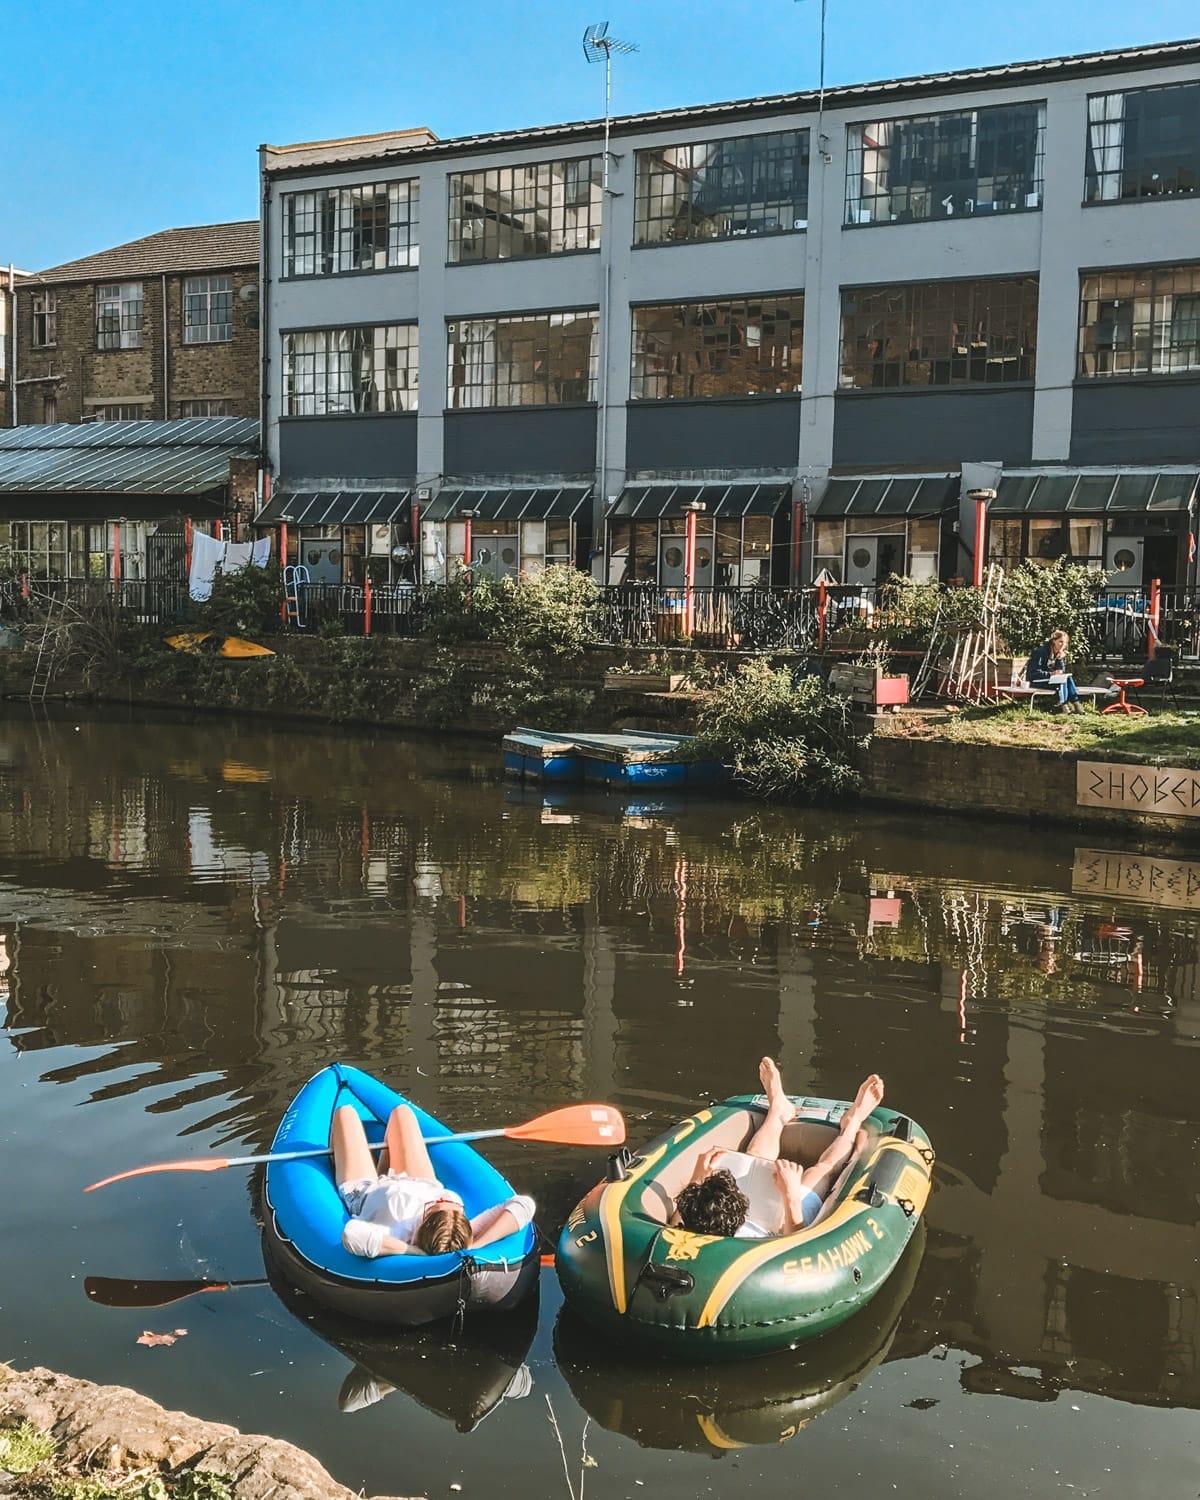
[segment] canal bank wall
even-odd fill
[[[85,1492],[120,1494],[139,1500],[145,1480],[161,1474],[169,1488],[192,1470],[227,1477],[232,1500],[363,1500],[362,1495],[336,1482],[312,1455],[290,1443],[266,1436],[245,1434],[230,1425],[208,1422],[166,1408],[126,1387],[101,1385],[38,1367],[23,1372],[0,1363],[0,1433],[24,1424],[54,1439],[54,1455],[28,1474],[13,1474],[0,1467],[0,1495],[12,1500],[51,1500]],[[397,1449],[397,1461],[402,1463],[402,1444]]]
[[[1031,823],[1147,833],[1200,843],[1200,772],[1167,768],[1135,761],[1098,759],[1095,750],[1079,754],[1016,746],[967,743],[890,734],[874,736],[862,753],[863,798],[879,805],[970,815],[984,815]],[[1153,810],[1173,806],[1174,812]],[[1095,805],[1103,797],[1109,805]]]
[[[503,645],[474,641],[435,646],[421,639],[274,637],[275,657],[252,662],[173,653],[153,637],[133,671],[128,664],[88,683],[65,666],[52,681],[49,697],[161,709],[214,711],[323,724],[477,736],[493,742],[520,723],[551,729],[691,731],[711,669],[734,670],[746,654],[588,646],[574,655],[525,657]],[[1087,753],[940,738],[925,718],[906,733],[903,719],[888,721],[887,732],[872,734],[861,751],[862,797],[875,805],[1160,836],[1200,843],[1200,774],[1091,750]],[[34,651],[0,652],[0,692],[12,700],[27,699],[34,676]],[[636,674],[650,672],[682,682],[674,691],[646,691]]]

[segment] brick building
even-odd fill
[[[1,425],[258,416],[259,348],[258,278],[259,222],[241,222],[167,230],[18,280],[15,340],[10,336],[10,363],[15,363],[17,380],[8,390]]]

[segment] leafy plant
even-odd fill
[[[1005,575],[1002,586],[999,627],[1001,635],[1015,654],[1028,653],[1047,640],[1054,629],[1067,630],[1078,650],[1086,651],[1090,644],[1096,595],[1103,586],[1105,574],[1100,570],[1060,560],[1047,568],[1027,562]]]
[[[196,607],[196,617],[200,626],[218,633],[257,636],[278,629],[283,595],[281,573],[277,563],[263,568],[251,565],[229,573],[221,572],[214,577],[209,599]]]
[[[50,1435],[39,1430],[25,1420],[15,1427],[0,1433],[0,1467],[14,1473],[29,1473],[53,1456],[57,1445]]]
[[[696,737],[689,752],[695,759],[720,760],[732,766],[735,778],[754,795],[775,800],[824,800],[853,794],[861,782],[853,761],[859,739],[851,723],[848,700],[830,692],[817,676],[795,681],[788,670],[773,668],[766,660],[743,663],[736,676],[717,689],[699,711]]]

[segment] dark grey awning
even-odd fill
[[[1061,472],[1037,475],[1006,474],[1000,480],[996,498],[988,508],[992,514],[1032,514],[1133,512],[1133,513],[1186,511],[1200,481],[1196,472],[1123,471],[1103,473]]]
[[[774,515],[791,494],[791,483],[776,481],[769,483],[730,483],[631,485],[625,487],[612,513],[612,518],[654,519],[669,516],[682,516],[686,508],[695,501],[703,505],[706,516],[737,517],[752,515]]]
[[[956,505],[961,482],[960,476],[886,476],[833,478],[829,481],[822,496],[809,510],[823,520],[854,516],[938,516]]]
[[[346,490],[342,491],[309,491],[289,493],[277,491],[255,519],[256,526],[276,525],[282,522],[309,527],[395,523],[407,520],[409,512],[410,490]]]
[[[587,485],[558,486],[549,485],[539,487],[445,488],[421,510],[422,519],[436,521],[457,517],[470,510],[480,519],[523,521],[574,518],[591,496],[592,488]]]

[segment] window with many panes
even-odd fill
[[[448,405],[453,409],[586,403],[596,400],[598,312],[594,309],[454,320],[447,324],[448,377]]]
[[[234,416],[233,401],[227,398],[197,398],[188,400],[182,400],[179,405],[179,414],[181,418],[205,418]]]
[[[803,333],[803,294],[791,293],[714,301],[675,303],[634,308],[631,398],[635,400],[693,399],[786,394],[800,391]]]
[[[418,264],[419,184],[416,178],[398,181],[354,185],[285,194],[282,198],[283,234],[283,274],[288,277],[337,274],[356,271],[416,268]]]
[[[32,347],[51,347],[57,344],[57,300],[55,291],[49,291],[34,294],[32,301]]]
[[[141,347],[143,324],[143,289],[141,283],[99,285],[96,295],[97,348],[101,350],[136,349]]]
[[[418,341],[416,324],[398,324],[312,330],[283,334],[283,413],[288,416],[318,416],[356,413],[416,411],[418,384]]]
[[[842,343],[840,384],[843,389],[871,389],[893,387],[945,387],[955,385],[1024,382],[1034,378],[1038,282],[1034,276],[1002,279],[951,281],[843,290],[842,304]]]
[[[1078,375],[1082,378],[1167,374],[1200,370],[1200,265],[1128,269],[1087,274],[1082,277]]]
[[[808,200],[809,132],[800,130],[714,140],[637,151],[634,241],[638,244],[678,243],[800,230],[807,227]]]
[[[233,338],[233,278],[226,275],[187,278],[184,283],[183,302],[183,340],[185,344],[195,344],[228,341]]]
[[[598,155],[589,157],[505,166],[451,174],[448,179],[449,199],[449,262],[455,264],[541,256],[599,248],[602,216],[602,160]]]
[[[854,124],[848,127],[845,223],[851,225],[917,221],[1037,208],[1042,203],[1045,103],[1031,102],[958,112]]]
[[[97,422],[115,422],[149,420],[149,402],[115,402],[96,405],[88,409],[87,418]]]
[[[1095,203],[1195,194],[1200,188],[1200,82],[1090,96],[1088,103],[1086,202]]]

